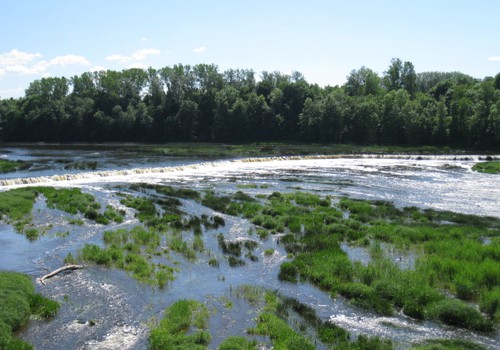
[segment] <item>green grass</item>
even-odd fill
[[[34,239],[38,238],[40,232],[35,228],[30,228],[32,220],[32,212],[36,200],[41,195],[45,196],[48,207],[60,210],[72,215],[80,213],[84,215],[88,218],[98,222],[102,215],[97,213],[100,205],[92,195],[83,193],[80,189],[57,189],[50,187],[29,187],[14,189],[0,193],[0,214],[2,219],[15,227],[18,232],[23,233],[30,239]]]
[[[188,349],[198,350],[206,349],[211,337],[207,330],[208,326],[209,312],[205,305],[193,300],[179,300],[165,310],[163,318],[157,326],[152,329],[149,338],[149,349],[153,350]]]
[[[249,340],[241,336],[233,336],[227,338],[219,345],[218,350],[256,350],[258,349],[256,340]]]
[[[0,304],[0,349],[32,349],[31,345],[15,338],[13,334],[31,318],[44,319],[49,318],[55,315],[59,308],[59,304],[40,295],[35,293],[34,287],[29,277],[18,273],[6,272],[0,272],[0,298],[2,301]]]
[[[27,162],[19,161],[13,161],[2,159],[0,159],[0,173],[6,173],[27,169],[31,166],[31,163]]]
[[[400,209],[385,201],[367,201],[344,198],[334,202],[328,197],[323,198],[315,194],[300,192],[282,194],[275,192],[258,202],[241,193],[219,196],[212,192],[207,192],[201,202],[225,214],[245,217],[257,226],[257,232],[272,234],[279,232],[286,233],[279,240],[293,259],[281,265],[278,278],[290,282],[309,281],[334,295],[338,293],[346,297],[353,304],[388,316],[399,310],[416,319],[435,319],[451,325],[476,330],[491,330],[491,320],[498,322],[500,303],[497,287],[500,283],[500,219],[409,208]],[[380,243],[419,255],[414,269],[402,270],[391,260],[386,258]],[[367,266],[350,261],[347,255],[340,247],[340,243],[346,241],[354,245],[380,247],[373,250],[372,262]],[[468,309],[460,308],[461,314],[448,316],[447,304],[451,300],[457,308],[466,304],[446,296],[443,289],[457,298],[479,304],[490,320]],[[219,243],[222,249],[236,257],[241,256],[241,246],[231,246],[219,235]],[[490,244],[482,243],[485,237],[489,238]],[[469,319],[460,321],[462,315]]]
[[[475,171],[483,173],[494,174],[500,174],[500,162],[496,161],[490,161],[486,162],[481,162],[476,164],[471,168]]]
[[[80,259],[109,267],[115,267],[128,272],[135,278],[140,281],[158,285],[161,289],[170,281],[174,279],[174,269],[164,264],[155,264],[150,262],[150,255],[161,255],[160,242],[161,241],[159,233],[145,228],[141,226],[137,226],[129,230],[123,229],[112,231],[105,231],[103,234],[104,248],[94,244],[86,244],[82,249],[80,253]]]

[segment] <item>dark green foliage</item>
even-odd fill
[[[227,259],[230,267],[236,267],[245,265],[245,261],[236,257],[232,255],[230,255]]]
[[[236,257],[242,256],[241,255],[243,242],[239,241],[229,241],[224,239],[224,235],[222,234],[218,234],[217,237],[219,245],[219,246],[225,254],[230,254]]]
[[[242,69],[243,74],[234,75],[234,70],[219,72],[216,65],[199,64],[195,66],[183,65],[145,70],[133,68],[124,70],[81,74],[70,79],[51,77],[33,81],[22,98],[0,100],[3,118],[0,136],[2,140],[22,142],[99,142],[103,141],[170,142],[253,142],[286,140],[331,143],[401,145],[444,145],[497,148],[499,144],[499,100],[496,91],[499,77],[481,80],[456,72],[449,73],[431,72],[417,74],[412,63],[394,57],[382,77],[365,67],[352,71],[344,86],[320,88],[307,82],[300,73],[289,74],[262,72],[262,80],[255,84],[255,72]],[[272,145],[263,145],[251,153],[245,153],[244,146],[231,148],[225,145],[217,148],[217,152],[208,152],[202,145],[190,146],[178,152],[167,146],[160,149],[163,154],[189,156],[196,154],[204,156],[291,154],[290,148],[280,149]],[[93,168],[93,162],[67,165],[78,168]],[[173,84],[176,88],[162,89]]]

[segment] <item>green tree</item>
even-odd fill
[[[344,86],[344,89],[347,94],[351,96],[356,96],[379,95],[381,88],[381,80],[379,76],[372,70],[363,66],[358,70],[352,70],[350,74],[347,78],[347,82]]]

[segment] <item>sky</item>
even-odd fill
[[[382,75],[394,58],[412,62],[417,72],[436,71],[448,72],[456,70],[480,79],[500,73],[500,0],[415,0],[411,1],[373,0],[303,0],[162,0],[1,0],[0,20],[0,98],[20,97],[32,81],[47,77],[71,77],[87,71],[104,70],[123,70],[131,67],[148,68],[160,68],[177,64],[194,65],[201,63],[216,64],[221,72],[228,69],[253,69],[257,79],[262,71],[279,71],[286,74],[297,71],[303,74],[308,82],[324,86],[342,85],[351,71],[365,66]]]

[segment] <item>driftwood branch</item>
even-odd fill
[[[48,274],[45,275],[39,279],[40,283],[45,284],[44,280],[52,277],[64,271],[71,270],[82,269],[83,267],[83,265],[66,265],[53,271]]]

